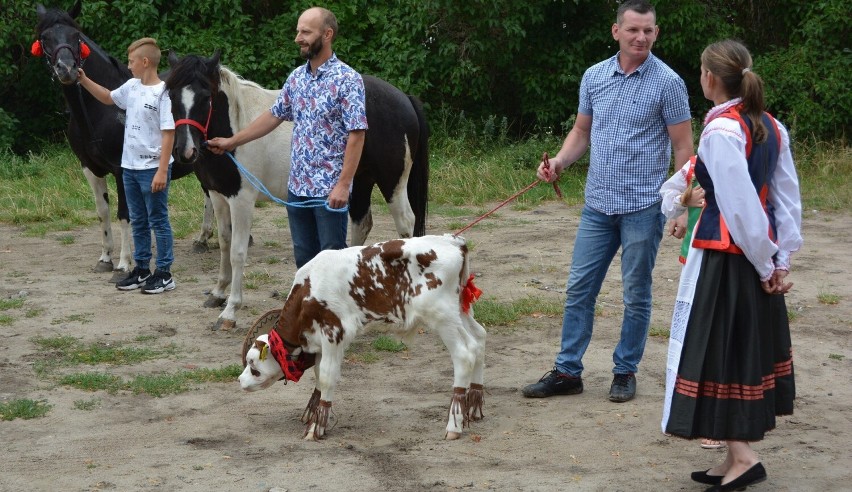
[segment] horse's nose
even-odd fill
[[[54,71],[58,80],[65,85],[69,85],[74,83],[77,81],[78,75],[77,66],[69,66],[63,63],[58,62],[54,66]]]
[[[182,159],[184,163],[190,163],[194,162],[196,158],[198,153],[196,148],[192,146],[187,146],[184,150],[181,155]]]

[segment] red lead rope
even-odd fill
[[[457,236],[469,229],[479,222],[518,197],[538,185],[542,180],[538,179],[532,183],[508,198],[486,213],[482,215],[466,226],[455,233],[454,236]],[[562,200],[563,195],[558,185],[554,180],[553,185],[556,195]],[[543,162],[549,167],[549,160],[547,152],[543,153]]]

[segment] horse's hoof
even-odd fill
[[[202,306],[209,308],[216,308],[220,307],[226,303],[226,298],[221,298],[213,295],[209,295]]]
[[[451,432],[447,432],[445,439],[448,440],[457,440],[461,437],[461,433]]]
[[[125,279],[127,277],[128,273],[127,271],[121,270],[115,270],[112,275],[109,281],[109,283],[113,283],[113,284]]]
[[[236,321],[227,319],[219,318],[216,322],[213,329],[215,331],[230,331],[236,327]]]
[[[195,240],[193,243],[192,252],[196,254],[206,253],[210,251],[209,245],[206,241],[202,241]]]
[[[94,268],[94,273],[102,273],[111,272],[114,270],[114,266],[113,262],[99,261]]]

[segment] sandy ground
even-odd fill
[[[118,292],[108,281],[109,275],[92,273],[99,249],[96,227],[32,238],[7,225],[0,226],[0,297],[24,294],[25,307],[2,312],[15,320],[0,326],[0,402],[23,398],[45,401],[53,406],[45,418],[0,422],[0,490],[43,490],[320,491],[331,490],[703,490],[689,479],[689,471],[710,468],[725,452],[701,450],[697,442],[665,437],[659,430],[667,338],[650,336],[640,372],[637,399],[622,405],[606,399],[611,377],[611,354],[620,328],[621,298],[617,259],[600,295],[595,334],[585,358],[584,394],[540,400],[522,398],[518,389],[551,369],[560,334],[561,317],[530,315],[509,326],[490,326],[487,344],[485,419],[474,424],[458,442],[442,441],[452,378],[450,358],[435,334],[422,333],[401,353],[378,352],[379,360],[368,364],[355,355],[344,363],[335,409],[336,425],[323,442],[304,442],[299,418],[313,388],[312,372],[300,382],[252,394],[241,393],[237,382],[196,384],[191,391],[159,398],[127,392],[88,392],[57,384],[60,374],[98,370],[130,379],[135,376],[238,363],[242,334],[258,315],[281,304],[272,292],[288,290],[294,272],[288,232],[274,225],[284,212],[279,207],[258,208],[248,273],[261,286],[248,290],[234,332],[211,331],[219,310],[202,308],[203,292],[214,284],[219,251],[193,255],[189,239],[176,241],[176,291],[157,296]],[[852,363],[852,257],[844,252],[852,241],[852,215],[805,212],[805,248],[794,257],[794,289],[787,299],[791,313],[798,395],[794,416],[780,418],[778,428],[756,445],[770,478],[753,490],[849,490],[852,429],[850,370]],[[560,304],[580,208],[552,202],[530,210],[503,209],[465,234],[474,249],[473,266],[485,297],[504,303],[534,295]],[[50,358],[31,339],[71,336],[86,344],[132,344],[142,335],[150,348],[177,347],[174,356],[127,366],[69,367],[38,377],[33,364]],[[664,238],[655,272],[653,328],[667,330],[679,275],[678,240]],[[430,217],[429,233],[452,232],[470,219]],[[387,215],[378,216],[371,240],[393,237]],[[368,350],[375,331],[366,333],[354,349]],[[828,294],[840,297],[836,304],[820,303]],[[93,409],[81,409],[74,402],[95,402]]]

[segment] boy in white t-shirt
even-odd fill
[[[116,283],[118,290],[133,290],[141,288],[143,293],[152,294],[173,290],[176,285],[170,271],[173,260],[173,236],[168,215],[168,192],[170,179],[175,125],[171,110],[171,102],[164,83],[158,78],[158,66],[162,52],[153,38],[141,38],[128,46],[128,65],[133,77],[116,89],[111,91],[88,78],[80,67],[79,72],[79,83],[103,104],[114,104],[126,111],[126,119],[121,166],[123,181],[133,235],[135,267],[126,278]],[[151,251],[151,230],[155,232],[157,253],[156,270],[152,275],[150,268]]]

